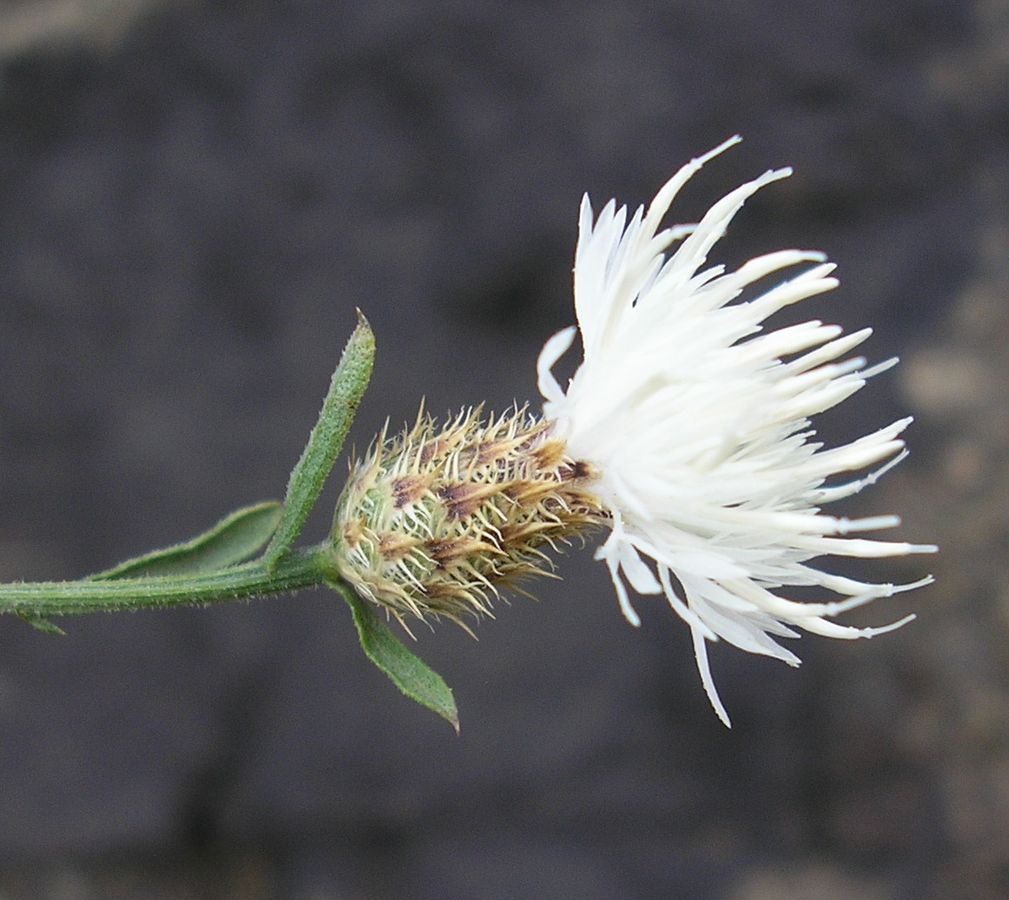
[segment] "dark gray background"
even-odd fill
[[[722,251],[730,263],[783,245],[824,248],[841,264],[842,290],[806,303],[801,315],[878,328],[869,355],[902,354],[905,363],[821,423],[835,442],[914,412],[911,460],[848,508],[851,514],[902,511],[907,538],[942,543],[938,559],[885,562],[864,571],[880,581],[936,572],[938,585],[849,619],[880,623],[915,609],[916,624],[871,644],[802,639],[800,671],[719,646],[712,666],[736,727],[727,732],[709,709],[695,673],[687,630],[659,601],[641,601],[642,629],[625,626],[604,571],[585,550],[561,561],[565,582],[538,584],[539,604],[516,598],[472,640],[448,626],[420,634],[418,649],[457,689],[463,734],[402,698],[360,655],[346,608],[323,590],[246,606],[74,619],[64,639],[36,633],[15,619],[0,621],[0,894],[6,897],[618,898],[999,897],[1009,894],[1009,577],[1005,565],[1009,479],[1007,201],[1009,197],[1009,6],[1003,0],[788,3],[779,0],[579,3],[399,2],[203,3],[162,0],[9,0],[0,7],[0,578],[72,578],[198,531],[235,506],[281,494],[360,305],[378,334],[378,368],[353,436],[363,446],[385,418],[410,419],[423,393],[434,410],[535,399],[533,363],[541,341],[571,318],[569,276],[579,195],[643,202],[678,165],[738,130],[747,139],[689,186],[677,218],[689,221],[731,187],[771,166],[794,164],[798,174],[750,202]],[[311,528],[324,534],[336,485]]]

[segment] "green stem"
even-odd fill
[[[64,582],[33,582],[0,584],[0,612],[39,617],[71,615],[102,611],[111,611],[207,604],[252,598],[320,584],[323,580],[319,558],[323,545],[290,554],[268,571],[265,561],[259,560],[206,574],[183,576],[124,578],[116,580],[84,580]]]

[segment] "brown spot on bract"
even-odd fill
[[[363,533],[363,525],[359,519],[351,519],[346,522],[342,531],[343,541],[347,546],[352,547],[356,546],[360,539]]]
[[[426,480],[418,476],[408,476],[395,479],[392,485],[392,490],[395,508],[399,509],[417,502],[423,494],[427,487]]]
[[[503,486],[495,483],[474,483],[459,482],[444,485],[438,492],[441,499],[446,502],[449,518],[460,519],[470,515],[477,509],[484,500],[501,491]]]
[[[564,455],[564,443],[558,440],[549,440],[542,444],[533,451],[533,455],[540,467],[549,470],[556,468],[562,462]]]
[[[426,466],[436,457],[440,457],[444,452],[444,441],[440,439],[434,439],[424,444],[420,453],[421,464]]]
[[[382,535],[378,546],[379,552],[385,560],[392,562],[401,559],[417,544],[417,540],[401,534],[390,532]]]
[[[562,479],[566,481],[574,481],[590,479],[594,477],[595,471],[592,465],[585,461],[577,460],[569,463],[561,467],[560,471]]]
[[[430,541],[425,544],[425,550],[428,556],[437,564],[438,568],[444,569],[450,561],[459,556],[461,551],[460,542],[453,540],[445,541]]]

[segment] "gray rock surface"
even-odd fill
[[[0,579],[70,578],[199,531],[235,506],[281,494],[360,305],[378,333],[379,364],[352,440],[364,446],[385,419],[410,419],[422,394],[434,410],[536,399],[533,363],[541,341],[570,318],[569,272],[580,193],[641,203],[679,164],[737,130],[748,138],[685,192],[682,220],[766,167],[792,163],[797,175],[751,201],[723,248],[729,262],[784,245],[824,248],[841,264],[842,290],[804,305],[803,315],[878,329],[868,353],[906,361],[821,425],[835,442],[914,411],[911,458],[851,512],[903,512],[907,536],[941,543],[934,588],[863,613],[873,623],[915,609],[915,625],[871,644],[803,639],[799,672],[718,646],[712,664],[736,727],[722,728],[697,684],[687,631],[661,604],[643,602],[640,631],[623,624],[605,573],[586,550],[562,560],[564,582],[539,585],[537,605],[518,597],[472,640],[447,627],[419,635],[418,651],[456,687],[462,736],[398,695],[359,653],[346,609],[323,590],[245,606],[75,619],[62,640],[33,632],[15,619],[0,621],[0,893],[8,897],[616,898],[1001,897],[1009,893],[1009,526],[1009,269],[1008,6],[1001,0],[826,4],[723,0],[594,4],[325,2],[201,4],[150,0],[21,0],[0,10]],[[883,579],[917,578],[920,560],[883,564]],[[335,490],[310,527],[323,534]]]

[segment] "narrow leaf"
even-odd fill
[[[340,592],[350,607],[363,651],[366,655],[406,696],[443,717],[459,732],[458,714],[452,691],[441,677],[410,651],[399,641],[366,601],[362,599],[347,585],[330,582],[331,586]]]
[[[374,359],[375,345],[373,332],[364,316],[358,311],[359,321],[344,350],[339,364],[334,374],[318,420],[298,461],[290,475],[281,522],[265,555],[268,567],[272,569],[293,546],[322,490],[325,481],[340,452],[370,378]]]
[[[189,575],[214,572],[245,561],[262,548],[274,533],[281,518],[281,505],[274,500],[239,509],[227,516],[209,530],[188,541],[125,561],[110,569],[91,577],[100,580],[126,578]]]
[[[35,613],[22,611],[17,614],[25,622],[37,630],[49,634],[60,635],[62,636],[66,634],[64,630],[57,626],[48,619]]]

